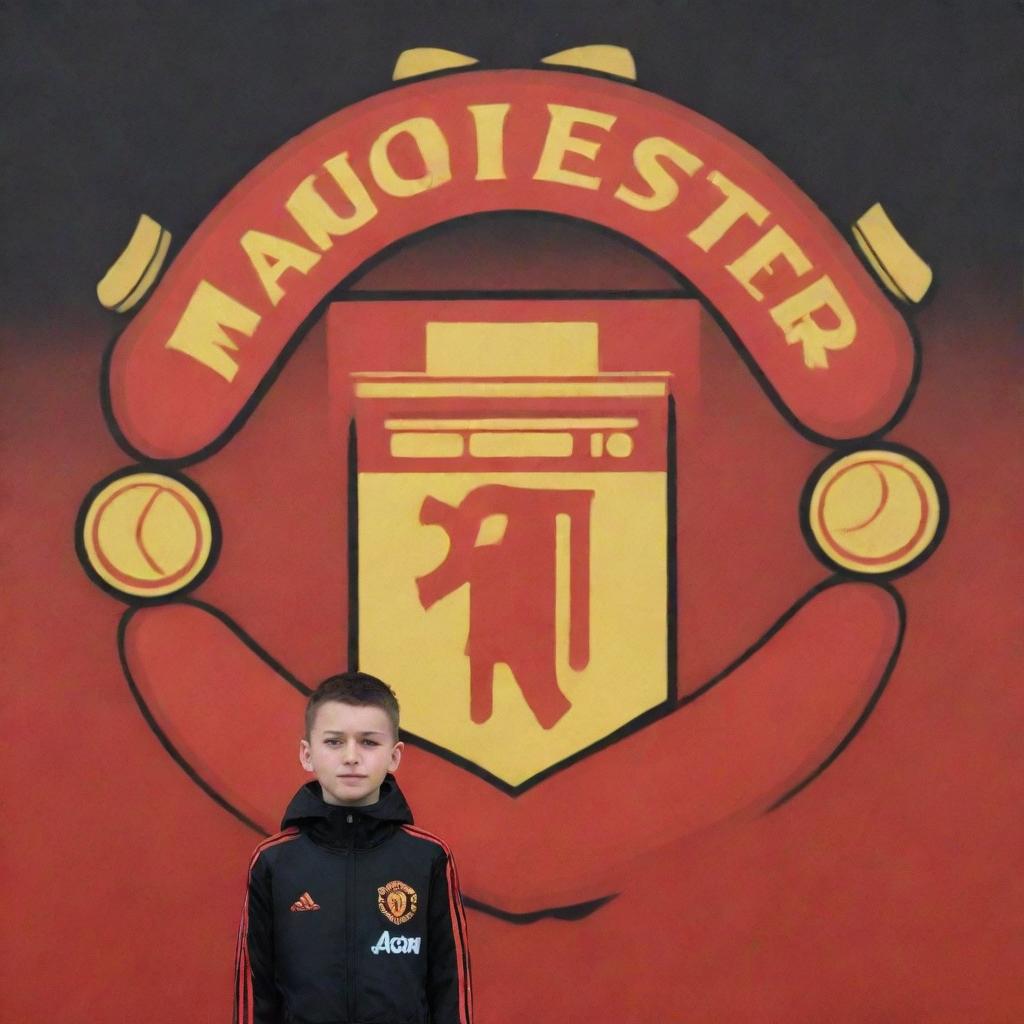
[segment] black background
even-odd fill
[[[49,306],[95,304],[94,283],[123,247],[140,212],[147,212],[173,232],[173,254],[213,206],[248,170],[303,128],[352,102],[390,87],[394,59],[408,46],[439,46],[477,57],[482,68],[537,66],[539,59],[566,47],[602,42],[628,46],[637,61],[639,85],[695,109],[751,143],[799,184],[838,225],[848,225],[876,200],[882,201],[901,230],[943,278],[963,267],[1006,266],[1017,247],[1020,205],[1022,8],[1012,0],[900,0],[847,3],[691,2],[591,3],[347,2],[343,0],[21,3],[4,5],[6,126],[2,140],[5,243],[0,295],[9,313]]]

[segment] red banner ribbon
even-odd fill
[[[252,408],[258,389],[302,324],[329,293],[368,260],[398,240],[454,218],[497,210],[544,211],[597,223],[628,237],[675,268],[728,323],[776,396],[810,434],[841,441],[877,432],[896,414],[914,374],[914,347],[906,324],[829,221],[775,166],[724,129],[676,103],[624,84],[566,72],[512,70],[463,73],[400,87],[343,109],[291,140],[242,180],[194,233],[147,304],[119,337],[110,359],[109,401],[118,428],[132,448],[154,459],[195,459],[211,448]]]

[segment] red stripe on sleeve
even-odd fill
[[[249,903],[249,885],[253,868],[263,852],[271,847],[296,839],[299,834],[298,828],[291,828],[267,838],[256,847],[249,864],[245,899],[239,929],[236,953],[236,1019],[239,1024],[253,1024],[254,1019],[253,978],[248,949]]]
[[[465,912],[461,901],[459,880],[452,851],[445,842],[435,835],[413,826],[403,825],[403,830],[412,835],[433,842],[442,848],[446,856],[446,875],[448,884],[449,904],[449,911],[453,925],[453,935],[456,947],[456,959],[459,987],[459,1008],[460,1024],[472,1024],[472,984],[466,933]]]

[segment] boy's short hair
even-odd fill
[[[399,739],[399,705],[396,695],[389,685],[376,677],[359,671],[351,671],[329,677],[321,682],[309,696],[305,711],[305,728],[306,740],[310,738],[317,711],[323,703],[334,701],[354,706],[375,706],[384,710],[392,724],[395,741]]]

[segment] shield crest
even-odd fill
[[[387,894],[386,901],[389,909],[394,917],[401,917],[405,914],[408,903],[406,894],[400,890],[393,890]]]
[[[403,731],[509,791],[520,791],[666,704],[673,694],[673,586],[674,426],[670,371],[639,361],[635,370],[602,355],[622,330],[624,315],[571,303],[510,303],[346,303],[332,309],[329,325],[332,390],[349,426],[350,625],[361,666],[393,682],[401,702]]]

